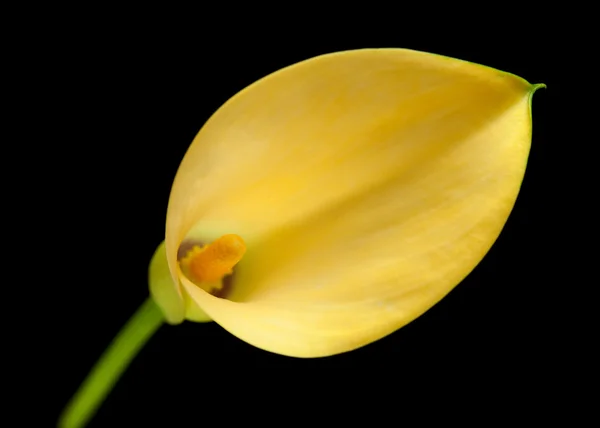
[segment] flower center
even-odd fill
[[[179,260],[180,267],[188,279],[211,294],[215,294],[222,290],[224,277],[232,274],[232,269],[241,259],[246,251],[246,247],[243,240],[240,236],[233,234],[229,234],[221,237],[209,244],[205,245],[194,245]]]

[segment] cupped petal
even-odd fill
[[[368,49],[324,55],[281,70],[244,89],[219,109],[199,132],[181,164],[173,186],[167,218],[167,254],[172,275],[197,304],[228,331],[251,344],[276,353],[300,357],[326,356],[351,350],[378,339],[409,323],[439,301],[476,266],[497,238],[512,209],[524,174],[531,141],[530,97],[536,87],[516,76],[476,64],[420,52],[400,49]],[[242,235],[249,249],[237,268],[234,292],[229,300],[213,297],[187,280],[177,266],[176,249],[186,235],[210,240],[225,232]]]

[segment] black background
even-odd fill
[[[402,47],[431,52],[487,65],[518,75],[533,83],[546,83],[549,89],[537,91],[533,103],[533,143],[526,176],[516,206],[498,241],[478,267],[440,303],[412,323],[384,339],[353,352],[321,359],[296,359],[263,352],[235,338],[214,323],[165,326],[149,341],[104,404],[89,427],[203,425],[218,417],[228,420],[243,416],[246,423],[288,422],[300,417],[316,418],[316,408],[336,417],[366,413],[385,416],[403,408],[406,393],[424,404],[465,397],[458,409],[469,413],[477,398],[498,408],[493,414],[509,414],[522,407],[531,410],[531,391],[543,390],[549,381],[542,365],[549,345],[550,327],[546,316],[545,297],[552,292],[548,282],[556,237],[548,232],[553,204],[548,184],[552,178],[551,157],[556,146],[548,113],[552,104],[556,55],[546,27],[517,25],[507,30],[465,27],[466,35],[460,38],[452,31],[437,33],[425,23],[419,31],[400,34],[395,27],[370,31],[358,25],[314,33],[309,25],[303,29],[242,28],[232,25],[181,32],[163,29],[161,19],[137,28],[102,26],[87,31],[85,22],[68,31],[57,30],[51,41],[39,40],[40,48],[33,54],[44,71],[36,76],[38,109],[50,118],[43,133],[35,136],[53,157],[47,166],[53,184],[39,183],[40,189],[53,195],[40,209],[52,214],[52,227],[42,221],[36,226],[55,247],[62,275],[38,294],[50,307],[51,315],[28,329],[47,378],[36,387],[49,427],[111,339],[147,296],[147,265],[156,247],[164,238],[165,213],[172,179],[190,142],[208,117],[231,96],[254,81],[285,66],[323,53],[366,47]],[[206,16],[196,26],[208,25],[212,20]],[[427,410],[421,416],[424,421],[430,417]],[[24,422],[35,415],[22,414]]]

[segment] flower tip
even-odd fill
[[[536,93],[538,89],[543,89],[547,88],[546,84],[540,83],[536,84],[532,84],[529,93],[528,97],[529,99],[529,103],[530,109],[532,104],[534,94]]]
[[[539,89],[546,89],[548,85],[541,83],[537,84],[533,84],[532,87],[532,94],[536,92]]]

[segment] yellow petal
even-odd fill
[[[167,256],[174,281],[180,280],[190,297],[219,324],[241,339],[266,350],[296,357],[317,357],[349,351],[376,340],[409,323],[439,301],[478,264],[498,236],[514,204],[524,174],[531,141],[530,99],[536,87],[516,76],[476,64],[425,53],[400,49],[367,49],[325,55],[285,68],[259,81],[237,94],[215,113],[197,135],[180,166],[172,189],[167,218]],[[246,241],[247,253],[238,266],[232,294],[227,301],[207,294],[182,275],[176,260],[177,247],[186,236],[210,242],[223,234],[238,234]]]

